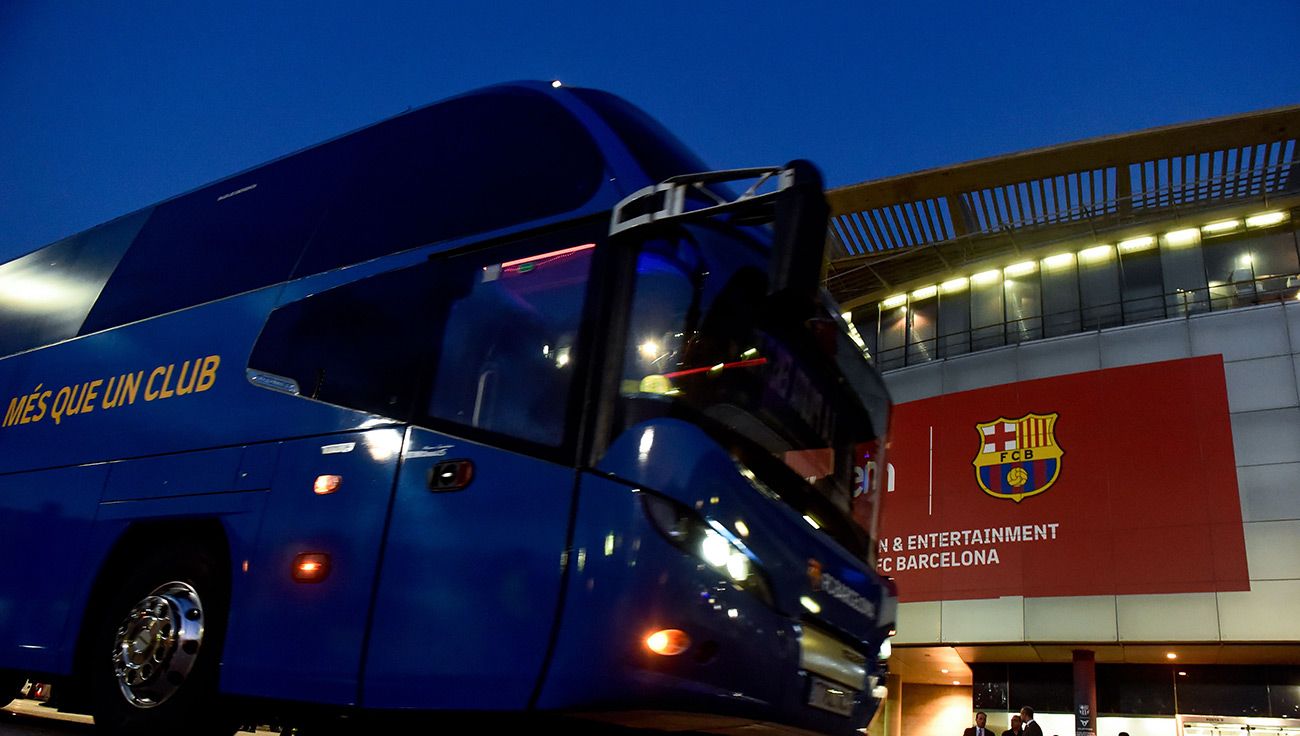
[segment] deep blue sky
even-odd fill
[[[833,186],[1054,143],[1300,102],[1300,4],[1297,0],[1024,2],[854,0],[790,2],[563,1],[542,3],[418,2],[69,2],[1,0],[0,5],[0,260],[236,171],[439,98],[496,82],[530,77],[613,90],[651,112],[719,168],[810,158],[822,166]]]

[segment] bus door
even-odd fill
[[[437,260],[441,326],[431,347],[426,378],[405,443],[380,569],[363,676],[363,705],[382,708],[520,709],[526,706],[540,674],[558,604],[567,530],[575,492],[575,372],[580,351],[578,339],[595,241],[587,229],[570,230]]]
[[[364,674],[363,705],[382,708],[461,708],[475,710],[518,709],[526,706],[541,670],[557,605],[574,475],[572,468],[420,428],[412,428],[408,435],[385,546]]]

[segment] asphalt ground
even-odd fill
[[[0,736],[92,736],[95,732],[92,720],[89,716],[81,715],[63,714],[34,700],[18,699],[5,708],[0,710]],[[273,734],[274,732],[260,728],[256,733],[261,734]],[[252,732],[239,732],[245,734]]]

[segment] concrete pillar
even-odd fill
[[[1073,679],[1075,736],[1097,736],[1096,722],[1097,717],[1096,696],[1095,654],[1092,650],[1073,650]]]

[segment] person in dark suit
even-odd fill
[[[965,729],[963,736],[993,736],[993,732],[986,728],[987,715],[983,711],[975,713],[975,726]]]
[[[1043,736],[1042,728],[1034,720],[1034,712],[1031,707],[1025,706],[1020,709],[1020,715],[1023,725],[1023,736]]]
[[[1022,736],[1023,730],[1021,717],[1017,714],[1012,716],[1010,722],[1010,728],[1002,732],[1001,736]]]

